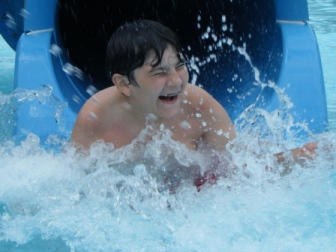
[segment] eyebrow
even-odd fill
[[[148,72],[151,73],[159,70],[164,71],[165,71],[165,67],[158,65],[160,66],[152,67],[152,69]]]
[[[164,71],[166,70],[167,66],[157,65],[159,66],[153,67],[152,68],[149,72],[150,73],[154,72],[159,70]],[[176,66],[182,63],[184,63],[185,65],[186,61],[187,60],[181,59],[178,58],[178,60],[174,66]],[[152,66],[151,64],[148,65]]]

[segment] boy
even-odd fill
[[[224,151],[226,144],[235,137],[234,127],[224,108],[204,90],[188,82],[189,76],[184,59],[180,52],[180,47],[178,39],[175,33],[157,22],[143,20],[127,24],[119,28],[112,36],[108,45],[107,53],[106,66],[110,74],[114,86],[101,91],[96,94],[87,101],[79,113],[72,135],[72,141],[78,144],[85,149],[89,149],[90,145],[96,141],[102,139],[107,143],[111,143],[117,148],[130,144],[146,126],[148,116],[155,119],[152,125],[158,129],[163,127],[171,132],[173,140],[179,141],[191,149],[196,150],[200,139],[213,150]]]
[[[169,131],[173,140],[180,142],[190,149],[197,150],[201,142],[208,148],[220,152],[225,151],[227,144],[236,137],[234,127],[224,108],[204,90],[197,86],[188,83],[188,72],[181,50],[178,38],[174,32],[157,22],[145,20],[141,20],[126,24],[117,29],[110,39],[107,50],[106,66],[114,86],[98,92],[85,103],[79,114],[72,132],[72,141],[78,144],[83,149],[88,150],[91,144],[99,140],[112,144],[117,148],[131,144],[150,121],[154,130],[153,134],[165,130]],[[317,145],[311,144],[302,149],[296,149],[292,151],[294,159],[301,157],[310,157]],[[282,162],[284,158],[282,154],[277,154],[278,161]]]

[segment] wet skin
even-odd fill
[[[131,144],[150,123],[153,130],[148,133],[148,142],[157,133],[163,130],[168,130],[171,134],[172,139],[181,143],[190,149],[197,150],[200,140],[213,151],[224,152],[228,143],[235,138],[235,129],[224,108],[210,95],[204,90],[197,86],[188,83],[189,75],[185,63],[177,56],[177,52],[169,45],[164,52],[162,60],[158,66],[152,66],[156,62],[155,53],[150,53],[143,66],[134,71],[135,84],[125,76],[118,74],[111,76],[114,86],[101,91],[94,95],[85,103],[78,116],[72,134],[72,141],[83,150],[88,150],[93,143],[99,140],[112,144],[117,148]],[[291,151],[294,161],[301,163],[302,158],[311,159],[315,154],[317,143],[310,143]],[[282,153],[274,154],[279,163],[283,163],[287,157]]]
[[[197,150],[199,141],[203,141],[210,148],[223,152],[227,143],[235,137],[234,127],[224,108],[204,90],[188,82],[189,75],[185,63],[179,59],[175,50],[169,46],[164,52],[162,60],[158,66],[153,67],[153,63],[157,61],[152,52],[142,66],[134,71],[134,79],[137,83],[133,83],[127,77],[119,74],[113,74],[112,79],[115,86],[101,91],[89,99],[80,111],[73,130],[72,141],[85,149],[89,149],[90,145],[98,140],[102,140],[107,143],[111,143],[117,148],[128,145],[137,138],[141,131],[146,128],[146,123],[150,122],[154,129],[153,134],[163,129],[171,131],[172,139],[183,143],[190,149]]]

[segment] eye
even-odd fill
[[[178,63],[176,67],[177,69],[181,69],[185,67],[186,66],[186,62],[184,61],[182,61]]]
[[[154,76],[158,76],[166,74],[167,72],[163,70],[159,70],[161,71],[155,71],[153,74]]]

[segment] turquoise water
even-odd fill
[[[324,76],[327,99],[328,112],[330,128],[336,129],[336,60],[336,2],[331,0],[327,1],[315,0],[309,0],[310,23],[314,29],[318,40],[320,51]]]
[[[3,138],[0,145],[0,251],[184,251],[335,251],[336,227],[336,138],[336,73],[336,40],[336,2],[330,1],[310,1],[311,23],[315,28],[320,47],[328,102],[328,109],[331,131],[320,135],[312,135],[310,139],[319,141],[318,157],[313,161],[306,161],[303,166],[289,164],[290,173],[282,166],[274,162],[273,153],[286,150],[297,143],[297,139],[282,140],[282,136],[291,121],[285,111],[278,110],[273,113],[262,112],[264,119],[259,122],[254,121],[254,126],[245,128],[235,142],[236,149],[227,154],[232,156],[232,160],[225,155],[220,156],[219,174],[226,174],[213,185],[205,186],[199,193],[193,185],[190,176],[194,172],[193,168],[206,169],[208,161],[202,153],[191,152],[170,140],[169,135],[163,133],[154,141],[138,151],[145,165],[123,161],[135,155],[126,148],[112,153],[109,146],[98,144],[92,150],[90,156],[84,157],[75,153],[74,148],[54,137],[50,137],[49,143],[63,146],[64,152],[56,153],[41,148],[38,137],[31,135],[18,146],[10,141],[10,130],[2,131]],[[9,105],[5,98],[12,98],[14,54],[0,39],[0,82],[2,107]],[[165,187],[165,178],[180,185],[172,195]],[[14,122],[9,113],[1,126],[2,130]],[[261,124],[269,137],[265,140],[260,135]],[[254,119],[253,110],[248,118]],[[249,146],[243,152],[241,146]],[[273,171],[266,171],[265,166]]]

